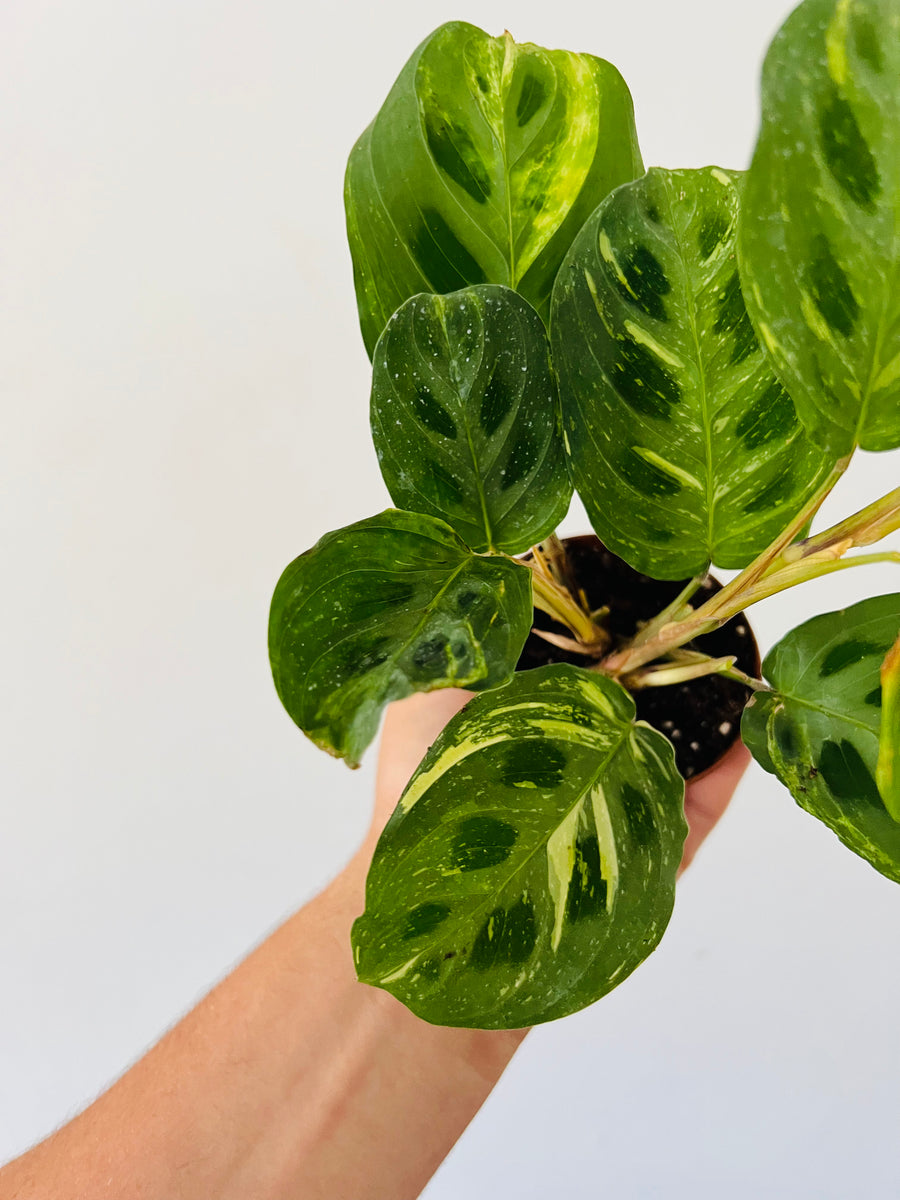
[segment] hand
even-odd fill
[[[370,840],[372,846],[386,823],[408,781],[427,750],[447,723],[471,699],[471,693],[456,689],[446,689],[426,694],[417,694],[389,706],[384,725],[379,756],[376,785],[376,801]],[[700,846],[723,814],[750,760],[750,754],[739,740],[712,770],[686,785],[685,812],[689,827],[680,870],[684,870],[691,862]]]

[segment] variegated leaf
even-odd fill
[[[572,492],[559,427],[558,400],[545,329],[535,310],[517,293],[498,285],[480,285],[444,296],[421,295],[408,300],[391,319],[375,350],[371,405],[372,432],[383,475],[393,500],[400,507],[445,519],[474,551],[521,552],[551,532],[567,511]]]
[[[896,822],[900,822],[900,636],[885,658],[881,668],[882,710],[876,780],[881,795],[886,807]]]
[[[653,168],[641,179],[616,190],[587,222],[563,265],[555,285],[551,327],[554,363],[558,371],[566,441],[575,485],[603,542],[638,570],[657,578],[678,579],[702,572],[711,561],[725,568],[743,567],[772,541],[829,469],[824,455],[809,442],[797,419],[792,401],[773,373],[747,317],[737,273],[735,248],[740,176],[717,168],[675,171]]]
[[[515,43],[509,34],[494,39],[470,24],[455,22],[440,27],[418,47],[398,78],[380,112],[355,145],[348,164],[345,189],[347,223],[363,337],[370,355],[390,315],[409,297],[421,292],[449,293],[470,284],[499,283],[518,289],[546,319],[552,283],[564,254],[584,220],[611,189],[642,172],[630,94],[620,75],[609,63],[591,56]]]
[[[286,568],[274,590],[269,623],[269,652],[276,689],[291,718],[317,745],[355,766],[377,730],[381,710],[389,701],[416,693],[457,686],[474,690],[500,685],[512,675],[532,619],[530,570],[507,559],[475,556],[445,523],[420,514],[389,511],[328,534]]]
[[[764,68],[762,129],[746,186],[740,250],[742,274],[749,311],[804,422],[815,439],[839,455],[858,443],[867,450],[886,450],[900,445],[900,8],[894,0],[807,0],[790,17],[771,45]]]
[[[621,982],[655,948],[669,920],[684,837],[683,782],[675,767],[671,743],[648,726],[634,722],[634,702],[616,681],[569,666],[555,665],[519,674],[504,688],[474,699],[451,721],[412,778],[378,844],[367,883],[365,912],[353,928],[358,977],[393,993],[416,1014],[435,1024],[489,1028],[514,1028],[554,1019],[587,1006]]]
[[[900,882],[900,825],[892,818],[880,795],[875,779],[882,712],[881,665],[900,628],[900,593],[868,599],[845,610],[819,616],[794,629],[766,657],[762,668],[774,691],[756,693],[744,713],[741,733],[754,756],[786,785],[800,806],[824,822],[847,846],[888,877]]]

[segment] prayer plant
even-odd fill
[[[764,65],[761,135],[749,171],[643,169],[627,86],[611,64],[587,54],[544,50],[458,22],[442,26],[418,47],[351,153],[346,180],[347,223],[363,339],[372,359],[371,430],[394,508],[327,535],[285,569],[272,600],[269,647],[276,688],[290,716],[316,744],[356,766],[389,700],[449,686],[480,693],[448,724],[411,779],[377,846],[353,940],[358,973],[433,1023],[491,1028],[526,1026],[580,1010],[621,982],[656,946],[669,919],[686,825],[672,740],[635,716],[635,700],[654,688],[707,687],[724,677],[749,690],[740,732],[756,759],[852,850],[900,882],[900,594],[877,596],[795,628],[751,672],[696,643],[750,605],[795,584],[866,562],[900,561],[897,552],[849,554],[900,528],[900,488],[830,528],[810,535],[810,522],[857,450],[888,451],[900,446],[900,10],[898,0],[805,0],[777,34]],[[555,531],[576,489],[602,544],[650,581],[671,581],[672,600],[624,639],[611,625],[609,604],[591,604]],[[543,613],[543,642],[567,661],[516,671],[525,642]],[[740,572],[718,591],[706,578],[711,564]]]

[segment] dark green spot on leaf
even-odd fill
[[[852,108],[846,99],[835,88],[819,112],[819,127],[822,150],[829,169],[834,179],[847,195],[862,208],[869,210],[873,208],[875,199],[881,191],[881,183],[878,169],[871,151],[862,134]]]
[[[875,656],[883,658],[887,648],[876,645],[872,643],[858,640],[848,640],[833,647],[825,657],[820,668],[820,676],[825,677],[833,675],[870,657]]]
[[[482,396],[479,415],[480,423],[485,433],[489,436],[493,435],[506,418],[513,404],[514,394],[510,381],[506,377],[498,361]]]
[[[495,866],[507,860],[518,837],[517,830],[507,822],[490,816],[475,816],[463,820],[459,825],[452,844],[450,863],[453,868],[466,872]]]
[[[681,389],[677,380],[647,347],[627,339],[617,346],[618,356],[611,369],[613,383],[620,396],[634,411],[642,415],[670,419],[670,409],[680,401]]]
[[[505,491],[519,482],[535,468],[538,458],[538,449],[532,437],[527,433],[523,433],[517,438],[501,477],[501,491]]]
[[[413,665],[426,677],[439,677],[446,673],[448,640],[444,634],[435,634],[421,641],[414,647],[411,657]]]
[[[782,756],[789,761],[797,757],[797,748],[794,730],[788,719],[781,719],[774,722],[772,729],[777,747]]]
[[[450,439],[455,439],[457,433],[455,424],[449,413],[436,400],[426,384],[420,383],[415,389],[413,405],[416,416],[422,425],[433,432]]]
[[[635,842],[643,846],[651,845],[658,837],[658,832],[651,807],[645,796],[632,785],[626,782],[622,786],[621,797],[625,813],[632,836]]]
[[[651,318],[663,321],[667,319],[663,299],[671,290],[671,286],[660,263],[650,249],[643,245],[631,246],[619,256],[619,265],[627,284],[623,284],[616,274],[614,278],[618,289],[625,300],[636,305]]]
[[[619,460],[619,470],[624,479],[637,491],[646,497],[657,498],[674,496],[683,489],[679,481],[655,465],[647,461],[630,448],[626,448]]]
[[[731,222],[725,219],[721,214],[711,213],[706,216],[702,222],[698,234],[698,246],[701,256],[704,261],[709,259],[728,234],[731,227]]]
[[[436,903],[425,903],[410,911],[407,917],[405,928],[401,936],[404,941],[415,937],[429,934],[442,924],[451,913],[448,905]]]
[[[656,527],[650,524],[644,523],[642,527],[644,532],[645,539],[649,544],[659,546],[667,545],[675,539],[676,535],[673,531]]]
[[[566,757],[559,747],[543,738],[530,738],[516,741],[506,749],[499,774],[502,782],[508,786],[523,786],[551,790],[558,786],[562,781]]]
[[[487,279],[485,272],[452,230],[444,217],[436,208],[422,209],[423,222],[412,239],[411,248],[413,255],[433,290],[439,293],[453,292],[471,284],[485,283]]]
[[[740,285],[738,274],[734,272],[716,297],[717,313],[713,328],[716,334],[733,336],[734,342],[730,361],[733,366],[741,362],[757,349],[757,339],[747,312]]]
[[[525,73],[516,109],[516,119],[519,127],[523,127],[529,123],[539,110],[546,96],[546,88],[543,82],[533,73]]]
[[[381,648],[385,646],[391,641],[388,636],[378,638],[372,643],[365,647],[360,647],[358,640],[355,644],[356,658],[352,664],[353,672],[358,675],[364,674],[383,664],[388,658],[388,653]]]
[[[778,380],[774,378],[760,396],[742,416],[736,427],[736,433],[747,449],[755,449],[774,440],[786,440],[798,426],[795,409],[790,396]]]
[[[747,515],[776,508],[784,504],[793,493],[798,484],[792,463],[785,467],[744,506],[744,511]]]
[[[598,838],[592,834],[577,838],[574,863],[566,900],[565,919],[572,924],[605,913],[607,885],[602,873]]]
[[[533,905],[524,897],[508,910],[498,907],[491,912],[478,934],[473,945],[470,961],[475,970],[484,971],[504,965],[519,965],[529,958],[538,939]]]
[[[470,195],[478,204],[484,204],[491,195],[491,183],[489,173],[476,148],[470,134],[463,126],[433,112],[428,112],[425,117],[425,130],[428,147],[439,168]]]
[[[845,739],[838,744],[830,739],[823,744],[818,769],[831,793],[838,799],[865,803],[882,807],[882,802],[874,778],[853,743]]]
[[[805,282],[811,297],[821,315],[831,329],[845,337],[849,337],[859,316],[860,307],[846,274],[834,255],[829,242],[820,234],[814,241],[811,253],[812,260],[805,274]]]
[[[865,62],[877,73],[882,73],[884,66],[883,56],[878,34],[872,22],[862,13],[858,11],[854,11],[851,19],[855,48],[858,55]]]

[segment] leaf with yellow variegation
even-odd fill
[[[839,457],[858,445],[867,450],[886,450],[900,446],[900,242],[898,231],[900,192],[900,15],[896,0],[807,0],[792,13],[769,49],[763,73],[762,128],[745,189],[740,250],[742,277],[748,309],[805,424],[815,439]]]
[[[900,636],[886,657],[881,668],[882,710],[876,780],[881,795],[886,807],[896,821],[900,822]]]
[[[521,673],[503,688],[475,698],[448,724],[410,781],[376,848],[366,887],[366,910],[352,930],[359,979],[390,991],[420,1017],[437,1024],[489,1028],[516,1028],[561,1017],[591,1004],[627,977],[655,947],[669,922],[686,827],[683,810],[684,784],[676,769],[671,742],[635,718],[634,702],[617,681],[570,666],[556,665]]]
[[[510,35],[493,38],[473,25],[456,21],[441,26],[419,46],[401,72],[378,115],[353,147],[346,172],[345,201],[360,321],[369,355],[392,313],[409,297],[422,292],[446,293],[479,283],[503,284],[521,292],[546,321],[552,284],[564,255],[587,216],[612,189],[642,173],[630,94],[619,72],[606,61],[587,55],[515,43]]]

